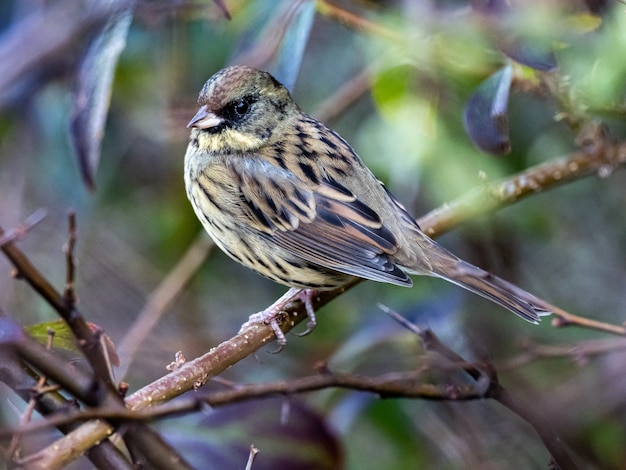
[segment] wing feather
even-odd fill
[[[412,282],[405,272],[392,262],[390,256],[398,250],[398,242],[393,233],[385,227],[380,217],[373,209],[357,199],[353,193],[339,183],[327,177],[317,183],[305,183],[290,172],[264,160],[254,159],[231,160],[230,170],[235,173],[241,193],[240,204],[243,216],[247,217],[250,225],[259,231],[261,235],[282,248],[314,264],[358,277],[410,287]]]

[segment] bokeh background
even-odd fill
[[[624,139],[626,12],[623,3],[591,5],[573,1],[525,2],[500,26],[498,13],[464,2],[360,1],[302,2],[298,21],[282,19],[293,1],[224,0],[230,21],[218,1],[138,1],[117,67],[93,191],[84,184],[70,132],[76,77],[89,36],[84,34],[69,47],[53,52],[0,92],[0,226],[11,229],[40,207],[48,214],[18,244],[58,288],[66,281],[63,247],[67,240],[68,209],[77,211],[77,291],[80,308],[88,320],[104,328],[115,344],[121,343],[150,296],[202,232],[185,195],[182,168],[188,135],[186,124],[195,113],[197,93],[210,74],[238,60],[262,61],[277,31],[289,30],[277,43],[282,56],[272,56],[264,65],[284,79],[294,79],[293,95],[303,110],[323,119],[348,140],[376,174],[417,217],[478,186],[574,151],[586,125],[601,123],[610,139]],[[490,303],[437,279],[417,278],[413,290],[366,282],[320,310],[317,329],[305,338],[290,336],[285,351],[273,355],[264,350],[225,372],[220,379],[238,384],[307,376],[320,361],[337,371],[374,374],[425,367],[425,354],[415,336],[393,322],[376,305],[382,302],[421,326],[432,328],[445,344],[470,360],[492,360],[504,386],[546,417],[585,468],[624,468],[626,431],[625,343],[588,329],[553,329],[549,319],[534,327]],[[262,401],[242,409],[223,410],[163,421],[157,426],[201,468],[242,468],[251,442],[262,448],[256,468],[263,468],[263,457],[301,455],[307,450],[322,457],[312,468],[386,469],[443,468],[521,469],[546,468],[549,455],[530,426],[493,401],[459,402],[382,399],[363,393],[327,390],[293,398],[291,421],[309,426],[280,439],[281,402]],[[439,240],[453,252],[574,313],[617,324],[624,322],[626,257],[625,174],[616,167],[536,196],[457,228]],[[233,335],[250,314],[262,309],[284,292],[284,288],[263,279],[214,250],[132,357],[123,357],[124,378],[133,391],[163,375],[178,350],[191,359]],[[559,96],[538,87],[513,87],[508,110],[512,152],[498,158],[476,149],[463,127],[464,107],[481,82],[512,60],[497,47],[502,34],[525,32],[529,40],[552,46],[559,67],[553,73],[563,87]],[[1,258],[0,309],[24,326],[56,319],[54,312],[23,283],[9,277],[10,265]],[[6,53],[25,19],[64,3],[60,1],[20,0],[0,4],[0,45]],[[24,404],[0,383],[0,423],[16,423]],[[542,72],[514,63],[515,81],[531,85]],[[602,354],[586,354],[591,343],[607,345]],[[451,377],[440,371],[432,379],[446,382]],[[539,356],[519,362],[528,349]],[[206,389],[220,389],[224,383],[209,383]],[[78,461],[73,468],[89,468],[88,462]],[[42,47],[35,36],[30,47]]]

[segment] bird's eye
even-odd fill
[[[253,97],[248,95],[239,99],[231,101],[225,105],[219,113],[227,121],[232,125],[243,121],[247,116],[251,108],[255,101]]]
[[[237,115],[241,116],[245,114],[246,114],[249,109],[249,105],[248,101],[244,100],[240,100],[234,104],[234,110]]]

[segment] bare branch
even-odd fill
[[[192,396],[156,405],[152,407],[133,410],[103,407],[83,410],[51,417],[46,421],[22,426],[16,429],[7,428],[0,430],[0,436],[15,432],[24,433],[31,432],[47,427],[93,419],[146,421],[198,410],[205,406],[217,407],[255,399],[268,398],[282,395],[286,396],[305,393],[330,388],[340,388],[371,393],[383,398],[418,398],[439,401],[465,401],[483,399],[488,396],[487,386],[490,382],[482,377],[474,386],[465,384],[432,384],[425,379],[423,370],[387,373],[377,376],[369,376],[332,372],[326,369],[322,373],[294,379],[256,384],[237,385],[227,390],[210,393],[204,396]]]
[[[47,213],[44,209],[39,209],[26,218],[21,225],[5,232],[0,237],[0,246],[3,246],[8,243],[19,240],[27,234],[33,227],[44,219]]]
[[[245,470],[252,470],[253,465],[256,455],[260,452],[252,443],[250,446],[250,451],[248,460],[246,464]]]
[[[325,0],[317,2],[317,7],[320,14],[327,16],[354,29],[362,31],[400,43],[405,42],[405,37],[400,33],[346,10]]]
[[[72,400],[68,400],[58,391],[50,387],[38,389],[38,376],[32,369],[19,358],[13,347],[5,343],[0,346],[0,380],[14,391],[26,401],[34,397],[35,408],[41,415],[48,416],[54,419],[67,413],[72,414],[72,410],[76,410],[76,403]],[[131,465],[123,454],[108,440],[103,440],[98,444],[89,446],[85,452],[96,468],[103,468],[130,469]],[[30,423],[18,429],[7,429],[9,435],[14,434],[18,436],[23,434],[22,430],[30,428],[34,430],[50,428],[46,421],[39,421]],[[80,427],[80,423],[69,420],[56,426],[64,433],[68,433]],[[30,468],[32,461],[28,457],[20,459],[20,465]],[[31,393],[37,390],[44,393]],[[5,333],[7,325],[3,325]],[[66,371],[71,368],[63,367]]]
[[[68,309],[74,309],[76,301],[75,288],[75,262],[74,255],[77,238],[76,221],[76,215],[74,211],[70,211],[68,215],[69,226],[68,229],[68,241],[64,249],[66,256],[66,283],[64,289],[63,297]]]
[[[610,353],[611,352],[622,351],[626,349],[626,340],[622,338],[606,338],[608,339],[583,341],[572,344],[537,344],[527,341],[522,345],[523,351],[521,354],[502,362],[498,363],[498,370],[509,370],[519,368],[524,366],[539,359],[550,358],[569,358],[575,363],[579,365],[587,363],[592,357]]]
[[[312,114],[322,122],[327,122],[334,118],[370,90],[372,75],[371,71],[368,69],[362,71],[347,81],[330,96],[317,106],[317,110]]]
[[[133,457],[133,461],[137,468],[151,468],[157,470],[193,470],[189,463],[168,444],[159,434],[144,423],[138,422],[133,422],[122,425],[124,439],[130,452]]]
[[[37,381],[35,388],[31,391],[32,395],[27,404],[27,407],[20,421],[20,427],[22,427],[32,420],[32,414],[36,407],[38,397],[50,391],[55,391],[60,387],[46,388],[45,386],[47,379],[45,375],[41,375]],[[7,455],[10,460],[14,460],[15,456],[19,449],[21,434],[16,433],[13,436],[7,450]],[[51,350],[54,335],[54,332],[49,330],[48,341],[46,347],[47,351]]]
[[[560,184],[601,172],[602,167],[614,170],[623,166],[626,161],[626,143],[611,143],[602,141],[598,146],[541,164],[512,177],[478,188],[465,196],[430,213],[418,220],[424,231],[434,237],[471,218],[500,208],[513,203],[527,196],[555,187]],[[274,335],[270,326],[263,324],[249,324],[235,336],[219,345],[203,356],[186,363],[176,370],[129,396],[126,401],[128,408],[135,412],[173,398],[202,385],[208,380],[259,349],[264,345],[274,340]],[[94,443],[106,438],[112,431],[111,427],[104,421],[90,421],[65,438],[59,440],[49,447],[41,450],[37,455],[42,468],[53,468],[46,465],[58,461],[59,455],[69,456],[77,445],[84,449],[89,448],[89,442]],[[281,329],[286,333],[307,316],[304,307],[299,301],[287,306],[282,318]],[[318,309],[359,282],[355,282],[336,291],[321,292],[313,300],[314,307]],[[591,321],[590,325],[609,333],[624,335],[622,328]],[[578,318],[559,311],[559,318],[574,319]]]
[[[121,366],[118,370],[118,375],[120,379],[124,378],[136,353],[143,342],[182,291],[192,277],[202,265],[214,245],[203,231],[196,238],[189,247],[181,259],[149,296],[145,305],[118,346],[117,350]]]
[[[46,278],[30,261],[26,256],[14,243],[9,241],[2,245],[1,248],[5,255],[14,266],[19,277],[27,282],[67,323],[77,339],[77,343],[92,367],[96,376],[113,392],[115,388],[111,375],[106,353],[103,349],[98,337],[93,332],[81,314],[74,308],[68,308],[65,297],[56,290]],[[4,231],[0,226],[0,237],[4,236]]]
[[[424,232],[431,237],[440,236],[463,223],[482,215],[487,214],[530,196],[588,176],[596,175],[605,177],[626,164],[626,143],[622,142],[615,143],[604,140],[599,140],[584,149],[561,158],[556,158],[530,168],[516,175],[478,187],[457,199],[447,203],[416,220]]]

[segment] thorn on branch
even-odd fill
[[[175,354],[175,360],[166,366],[166,370],[172,372],[180,368],[186,361],[186,359],[182,351],[177,351]]]
[[[557,328],[561,328],[573,325],[571,321],[565,318],[561,317],[556,317],[552,319],[551,323],[553,327]]]
[[[331,370],[329,369],[328,364],[326,361],[317,361],[319,362],[315,363],[313,367],[315,371],[321,375],[327,375],[332,374]]]
[[[54,338],[56,334],[56,332],[54,329],[50,328],[48,328],[47,331],[47,342],[46,346],[48,350],[52,349],[53,341],[54,343]]]
[[[248,460],[246,464],[245,470],[251,470],[256,456],[260,451],[259,449],[254,446],[254,444],[250,444],[250,450]]]
[[[125,398],[128,392],[129,388],[129,384],[126,382],[123,381],[118,384],[118,392],[120,396],[120,397]]]

